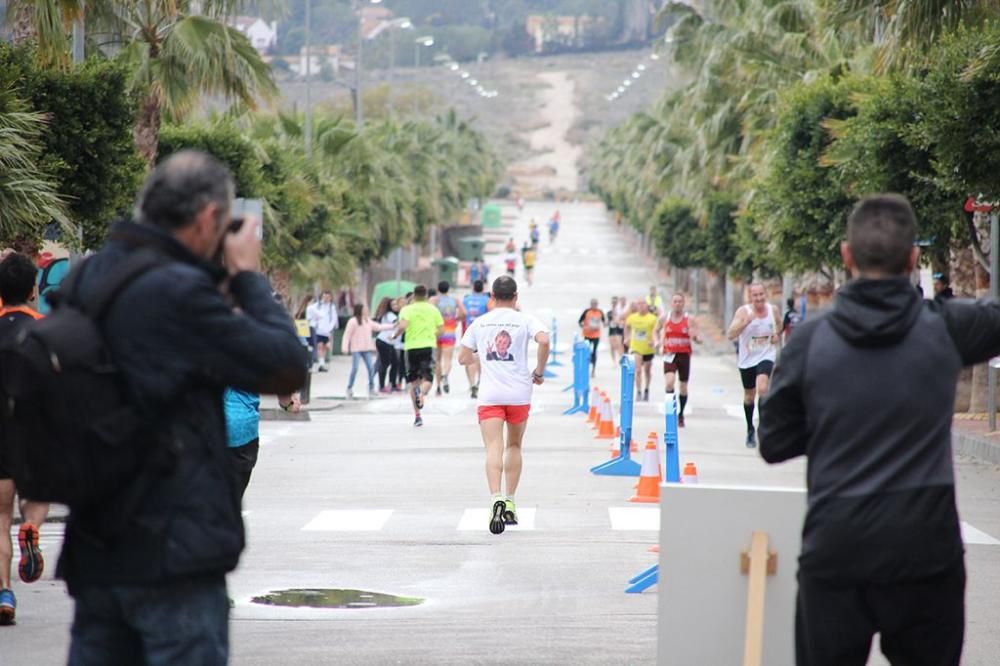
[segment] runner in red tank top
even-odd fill
[[[692,341],[700,344],[701,340],[697,333],[697,322],[684,311],[685,299],[680,293],[672,296],[671,309],[660,318],[657,333],[656,347],[663,349],[664,357],[665,389],[667,394],[674,394],[675,375],[679,380],[679,402],[678,427],[685,426],[684,412],[687,402],[692,350]]]

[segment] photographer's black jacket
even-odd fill
[[[146,225],[120,224],[103,250],[88,260],[78,288],[84,302],[121,259],[138,247],[154,248],[166,261],[135,280],[111,306],[101,328],[137,407],[153,424],[133,445],[150,449],[148,469],[106,505],[70,513],[58,572],[72,590],[81,585],[115,583],[152,583],[203,576],[220,576],[236,567],[245,542],[240,503],[227,452],[222,395],[225,386],[266,394],[291,393],[302,385],[306,370],[306,354],[285,311],[273,298],[265,277],[255,273],[239,273],[230,280],[229,292],[241,310],[237,313],[218,286],[225,273],[219,266],[201,261],[166,233]]]
[[[1000,353],[1000,303],[951,300],[941,303],[922,300],[906,278],[877,280],[856,279],[839,292],[832,312],[801,324],[790,339],[775,370],[770,390],[761,407],[760,454],[770,463],[807,455],[808,511],[804,526],[800,569],[809,576],[841,581],[895,582],[934,575],[962,562],[963,550],[955,498],[950,432],[958,374],[963,366],[980,363]]]

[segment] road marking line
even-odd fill
[[[608,511],[612,530],[621,531],[660,531],[660,509],[656,508],[609,507]]]
[[[378,531],[382,529],[394,511],[390,510],[329,510],[321,511],[315,518],[302,528],[302,531]]]
[[[490,520],[490,509],[469,509],[465,510],[457,527],[457,531],[474,531],[487,532]],[[519,525],[508,525],[505,530],[514,531],[526,531],[535,530],[536,508],[518,508],[517,513]]]
[[[965,544],[998,546],[1000,542],[999,540],[965,522],[961,522],[961,528],[963,541]]]

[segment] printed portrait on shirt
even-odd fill
[[[492,344],[487,344],[486,361],[507,361],[512,362],[515,360],[513,356],[510,352],[510,347],[512,343],[512,337],[506,330],[502,330],[497,333]]]

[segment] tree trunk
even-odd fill
[[[134,142],[138,152],[145,160],[150,167],[154,165],[158,149],[158,142],[161,123],[161,107],[159,93],[152,92],[141,102],[133,133]]]
[[[11,27],[11,41],[14,46],[22,46],[35,38],[36,34],[33,18],[31,12],[26,8],[22,8],[17,14]]]

